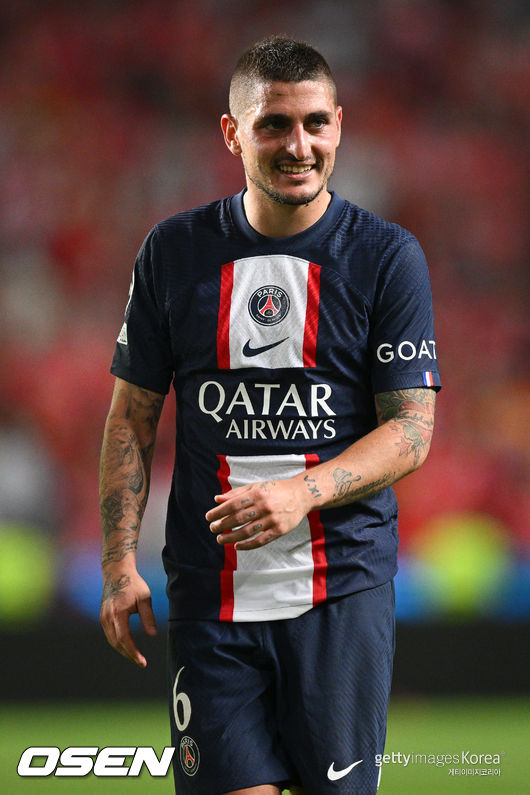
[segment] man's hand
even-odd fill
[[[144,630],[150,637],[157,634],[155,619],[151,604],[151,595],[148,585],[135,570],[104,572],[104,585],[101,603],[100,620],[109,644],[122,655],[142,668],[146,668],[147,662],[145,658],[137,648],[131,635],[129,625],[129,618],[131,614],[138,613]]]
[[[308,512],[312,506],[298,476],[288,479],[263,481],[242,486],[223,494],[215,496],[216,507],[207,512],[206,518],[213,533],[219,533],[217,540],[220,544],[235,544],[236,550],[247,550],[259,548],[294,529]]]

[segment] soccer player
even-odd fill
[[[392,484],[424,463],[431,440],[438,375],[429,281],[425,259],[415,236],[327,191],[341,132],[342,113],[328,64],[312,47],[281,36],[260,41],[241,56],[231,80],[229,111],[220,119],[226,146],[243,164],[247,186],[241,193],[166,219],[149,232],[136,261],[129,299],[112,366],[117,381],[104,436],[101,465],[104,586],[100,619],[111,646],[141,667],[147,664],[129,632],[129,614],[139,612],[146,633],[156,633],[149,589],[134,566],[140,521],[146,504],[157,423],[171,381],[177,396],[175,467],[168,507],[164,561],[169,601],[169,691],[177,795],[276,795],[289,785],[293,793],[374,793],[379,783],[375,755],[383,753],[394,647],[394,577],[397,566],[397,509]]]

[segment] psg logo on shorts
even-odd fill
[[[200,755],[198,747],[195,741],[190,736],[185,736],[181,738],[180,747],[180,759],[181,765],[185,773],[189,776],[194,776],[199,768],[200,759]]]
[[[290,305],[290,301],[286,292],[280,288],[274,285],[267,285],[256,290],[252,295],[248,304],[248,309],[252,319],[261,325],[268,326],[276,325],[283,320],[289,311]]]

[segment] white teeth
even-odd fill
[[[280,165],[279,168],[282,172],[286,173],[290,173],[297,174],[305,173],[311,170],[312,166],[311,165],[307,166],[294,166]]]

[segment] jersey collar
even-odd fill
[[[331,191],[331,200],[325,212],[316,223],[296,235],[278,238],[262,235],[251,226],[246,216],[243,203],[243,199],[246,189],[231,197],[230,209],[234,224],[240,233],[249,240],[258,244],[266,244],[270,250],[290,248],[322,242],[323,238],[336,224],[344,208],[346,202],[333,191]]]

